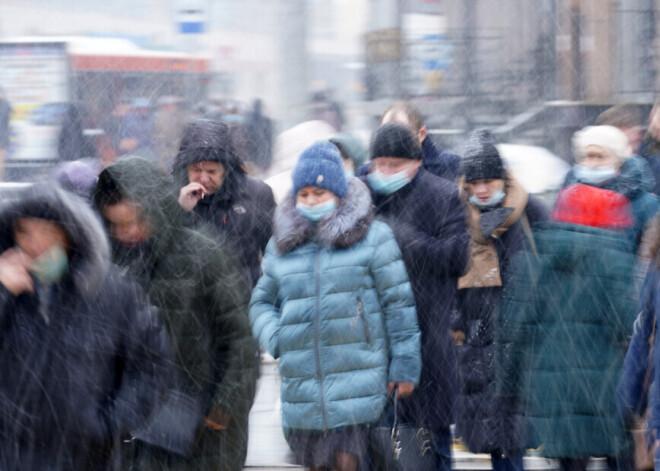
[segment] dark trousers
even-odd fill
[[[451,452],[452,438],[450,428],[446,426],[446,428],[437,429],[433,430],[433,447],[436,458],[436,469],[439,471],[451,471],[452,467],[452,457]]]
[[[627,456],[611,457],[606,458],[608,469],[611,471],[634,471],[634,464],[631,456],[625,455]],[[561,471],[586,471],[589,459],[561,458],[559,461]]]
[[[524,471],[523,462],[523,451],[518,451],[520,452],[511,453],[507,455],[503,455],[502,453],[491,453],[491,459],[493,471]]]

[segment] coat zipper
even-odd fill
[[[371,344],[368,325],[364,313],[363,305],[360,296],[357,296],[357,310],[356,315],[361,319],[363,327],[365,337],[367,344]]]
[[[328,430],[326,412],[324,404],[323,376],[321,368],[319,345],[320,300],[320,260],[321,250],[320,246],[317,250],[314,273],[315,279],[315,312],[314,326],[315,346],[315,357],[317,372],[319,378],[320,398],[320,402],[323,420],[323,428],[325,433]]]

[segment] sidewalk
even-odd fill
[[[259,380],[256,398],[249,419],[249,443],[246,463],[244,470],[249,471],[273,471],[291,469],[304,469],[294,463],[281,429],[280,386],[280,381],[277,363],[270,355],[262,355],[261,376]],[[490,470],[491,466],[490,455],[469,453],[462,445],[458,444],[453,447],[453,462],[452,469],[457,470],[473,471]],[[531,452],[524,459],[524,467],[526,471],[553,471],[559,469],[555,461],[536,456]],[[595,459],[590,462],[588,468],[591,471],[603,470],[607,468],[605,461],[601,459]]]

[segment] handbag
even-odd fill
[[[385,471],[430,471],[436,469],[436,460],[432,445],[432,433],[425,428],[399,423],[397,390],[396,386],[388,398],[388,405],[383,412],[376,426],[370,428],[369,437],[372,464],[372,468]],[[385,425],[384,420],[389,406],[393,406],[393,420],[390,426]]]
[[[199,398],[175,389],[169,389],[166,394],[164,400],[151,415],[146,424],[131,433],[133,438],[182,456],[190,456],[196,444],[201,428],[204,416],[202,402]]]

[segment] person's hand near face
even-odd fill
[[[12,295],[17,296],[25,292],[34,292],[34,283],[28,271],[30,260],[18,248],[10,248],[0,255],[0,282]]]
[[[214,193],[220,189],[224,181],[225,173],[225,168],[223,164],[213,161],[198,161],[187,166],[188,184],[181,188],[178,200],[179,204],[186,212],[190,212],[203,197]]]

